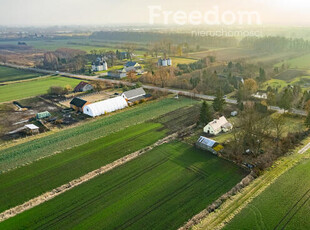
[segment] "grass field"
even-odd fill
[[[143,123],[99,139],[52,156],[35,162],[31,164],[0,175],[0,192],[2,195],[0,198],[0,212],[20,204],[43,193],[58,187],[89,172],[108,164],[118,159],[152,144],[166,135],[166,130],[162,129],[163,125],[156,123]]]
[[[310,68],[310,54],[309,54],[299,57],[287,60],[288,61],[281,62],[275,65],[275,67],[281,67],[283,63],[289,66],[289,68],[296,69],[300,69],[309,70]]]
[[[273,79],[269,80],[264,83],[263,82],[262,89],[265,90],[269,87],[267,86],[269,86],[273,88],[277,88],[281,91],[283,88],[289,86],[287,85],[299,86],[304,90],[309,90],[310,88],[310,76],[300,76],[302,77],[297,77],[288,82],[284,80],[277,79]]]
[[[36,79],[19,83],[16,83],[0,86],[0,103],[3,102],[22,99],[25,98],[46,94],[51,86],[59,86],[63,87],[67,85],[72,85],[70,86],[75,87],[81,80],[74,79],[70,78],[55,76],[50,76],[52,77],[48,77],[40,79]]]
[[[154,149],[150,152],[126,164],[77,187],[41,205],[23,213],[0,224],[1,229],[25,229],[29,228],[38,229],[145,229],[176,229],[194,215],[203,209],[222,194],[226,192],[245,176],[245,172],[229,162],[197,149],[187,144],[174,142],[170,144],[165,144]]]
[[[199,102],[184,98],[180,98],[178,101],[172,98],[169,98],[158,101],[145,103],[114,114],[96,119],[94,122],[89,122],[73,128],[68,129],[37,139],[11,147],[0,151],[0,171],[8,170],[39,158],[53,154],[55,152],[61,152],[67,149],[75,146],[84,144],[90,141],[107,135],[133,125],[142,123],[149,120],[183,107],[198,103]]]
[[[277,179],[276,182],[269,187],[261,194],[257,197],[242,210],[224,229],[230,230],[235,229],[294,229],[310,229],[309,215],[310,211],[310,159],[304,161],[287,172]]]
[[[197,59],[192,58],[176,57],[172,57],[172,61],[173,65],[177,66],[179,64],[188,64],[193,63],[197,61]]]
[[[17,69],[3,66],[0,66],[0,83],[3,82],[14,81],[30,79],[42,76],[42,74],[32,72],[28,71],[22,70]]]

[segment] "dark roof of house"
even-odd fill
[[[81,81],[74,89],[74,91],[79,91],[85,87],[87,84],[88,86],[88,83],[83,81]]]
[[[88,102],[84,100],[79,98],[73,98],[73,99],[70,103],[70,105],[74,105],[79,108],[81,108]]]
[[[126,67],[129,67],[134,66],[138,63],[136,62],[130,61],[126,63]]]

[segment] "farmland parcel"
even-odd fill
[[[40,79],[34,79],[34,80],[11,84],[0,86],[0,102],[4,102],[8,101],[17,100],[25,98],[32,97],[44,94],[46,94],[51,86],[57,86],[66,87],[64,86],[69,85],[72,87],[76,86],[80,81],[80,80],[70,78],[53,76],[54,77],[48,77]]]
[[[277,181],[265,190],[262,194],[257,197],[242,210],[224,229],[255,229],[309,229],[310,227],[309,217],[310,197],[310,159],[304,161],[287,172],[277,179]]]
[[[165,144],[156,148],[150,152],[122,166],[96,178],[69,191],[52,200],[1,223],[0,228],[9,229],[27,228],[48,229],[70,229],[74,228],[83,229],[140,229],[144,228],[161,229],[175,229],[204,208],[219,196],[227,191],[245,176],[244,171],[230,163],[205,152],[197,150],[192,146],[182,143],[175,142],[170,144]]]

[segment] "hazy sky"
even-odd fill
[[[33,25],[87,25],[94,24],[98,25],[115,24],[124,24],[145,23],[149,23],[149,11],[148,6],[156,5],[160,5],[163,10],[173,10],[174,12],[180,10],[188,12],[195,10],[203,12],[212,10],[214,6],[218,6],[221,12],[228,10],[235,12],[240,11],[255,11],[259,13],[263,24],[271,24],[306,25],[310,26],[310,0],[125,0],[29,0],[0,0],[0,25],[24,25],[28,26]]]

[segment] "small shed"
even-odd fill
[[[29,124],[25,125],[26,132],[31,134],[35,134],[39,133],[39,127],[33,124]]]
[[[147,94],[146,93],[142,87],[140,88],[139,88],[131,90],[125,92],[121,95],[125,100],[130,101],[134,100],[136,98],[143,97]]]
[[[50,117],[51,115],[48,111],[44,111],[46,112],[43,112],[36,114],[36,118],[38,119],[42,119]]]
[[[238,115],[238,112],[237,111],[233,111],[232,113],[231,111],[231,116],[234,117]]]
[[[219,151],[223,149],[223,146],[218,143],[215,141],[211,139],[207,138],[201,135],[196,143],[196,147],[201,149],[206,150],[216,155],[217,155]]]
[[[90,103],[80,98],[76,98],[78,97],[75,98],[74,97],[70,103],[70,107],[76,111],[84,112],[83,111],[83,109],[85,105],[90,104]]]
[[[93,90],[93,86],[86,82],[82,81],[74,88],[74,92],[85,92]]]

